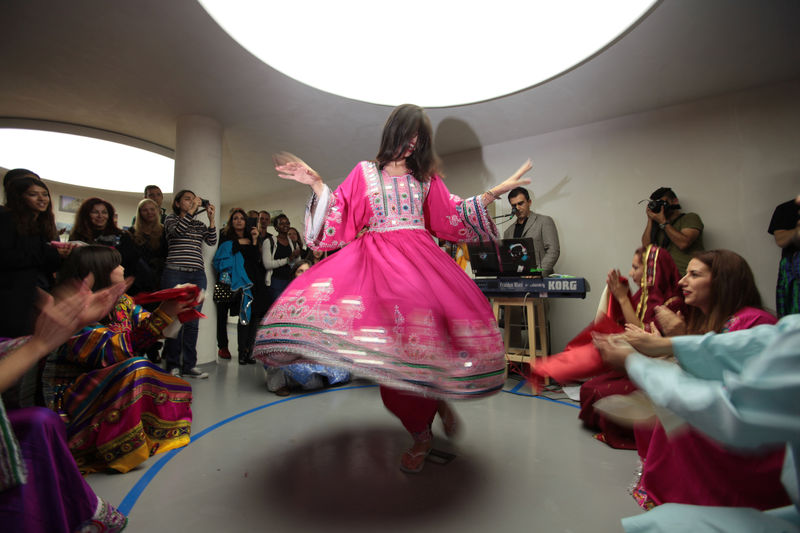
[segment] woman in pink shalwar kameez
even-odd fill
[[[288,153],[275,159],[279,176],[312,186],[314,192],[306,213],[306,241],[311,249],[332,250],[348,245],[292,282],[267,314],[257,335],[254,356],[267,365],[282,365],[305,360],[343,368],[381,383],[381,396],[387,408],[398,417],[414,439],[414,445],[401,456],[400,468],[409,472],[420,472],[432,445],[431,424],[438,410],[448,436],[456,430],[456,417],[444,400],[482,397],[501,390],[505,372],[504,345],[487,299],[457,264],[437,246],[430,234],[450,241],[495,240],[498,232],[484,208],[502,194],[530,181],[521,177],[531,168],[529,160],[508,179],[483,194],[463,200],[450,194],[439,176],[430,121],[421,107],[405,104],[395,109],[386,122],[377,161],[361,161],[333,193],[314,170]]]

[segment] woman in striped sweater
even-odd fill
[[[207,282],[202,253],[202,243],[212,246],[217,244],[217,237],[215,223],[215,206],[209,202],[205,208],[209,223],[208,226],[195,218],[203,201],[190,190],[181,190],[175,195],[172,206],[174,213],[167,216],[164,222],[168,245],[168,253],[161,283],[162,288],[171,288],[179,284],[192,283],[205,290],[207,286]],[[166,339],[163,355],[167,362],[167,370],[174,375],[203,379],[209,375],[196,368],[197,354],[196,346],[198,335],[198,319],[183,323],[177,338]],[[202,303],[197,309],[201,309]]]

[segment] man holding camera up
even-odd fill
[[[702,240],[703,222],[697,213],[682,213],[678,199],[674,192],[669,187],[661,187],[651,194],[646,208],[647,222],[642,238],[642,246],[652,244],[667,249],[674,261],[681,275],[685,275],[688,264],[693,254],[704,249]]]

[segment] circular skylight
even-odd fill
[[[402,2],[375,0],[312,0],[293,2],[254,2],[250,0],[198,0],[206,10],[227,33],[258,58],[288,76],[320,90],[361,101],[392,106],[409,102],[430,108],[469,104],[505,95],[539,84],[577,65],[619,37],[654,5],[657,0],[572,0],[496,0],[491,2],[470,0],[406,0]]]
[[[0,128],[0,165],[8,169],[25,168],[37,173],[43,180],[108,190],[141,193],[148,184],[158,185],[165,194],[173,191],[174,169],[174,160],[152,152],[122,144],[89,137],[48,131]]]

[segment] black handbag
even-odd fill
[[[226,304],[230,303],[233,297],[233,293],[231,290],[231,286],[228,284],[220,282],[216,282],[214,286],[213,301],[218,304]]]

